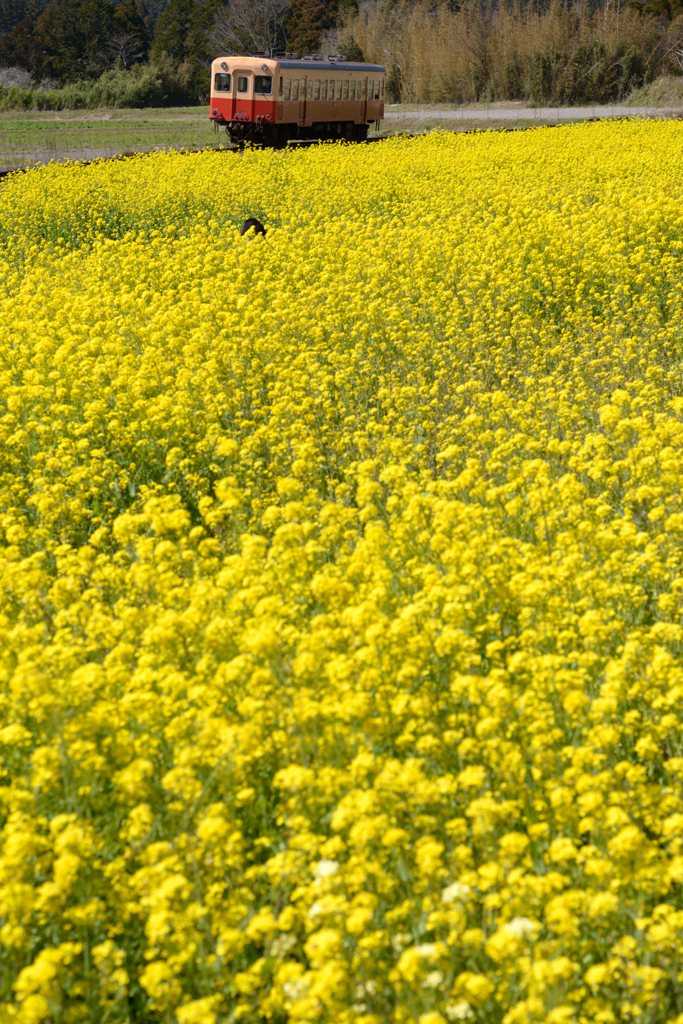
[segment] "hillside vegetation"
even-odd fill
[[[678,108],[683,107],[683,77],[664,76],[633,92],[629,98],[629,102],[635,106],[643,106],[665,108]]]
[[[365,0],[212,0],[122,0],[116,5],[110,0],[10,0],[0,13],[0,109],[60,109],[102,106],[154,106],[208,102],[210,61],[215,55],[279,51],[342,53],[351,59],[377,61],[388,68],[388,95],[392,101],[468,103],[518,100],[544,105],[613,103],[663,75],[683,76],[683,0],[629,0],[625,3],[488,3],[483,0],[392,2]]]

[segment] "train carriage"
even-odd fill
[[[239,145],[249,142],[265,146],[282,147],[292,140],[345,138],[350,141],[364,141],[367,137],[368,125],[382,117],[384,112],[386,69],[379,65],[351,62],[339,56],[306,55],[300,59],[294,54],[277,54],[273,57],[259,54],[252,57],[220,57],[212,62],[210,117],[217,125],[224,126],[232,142]]]

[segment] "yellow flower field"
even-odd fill
[[[683,123],[606,122],[516,134],[436,135],[363,147],[330,144],[298,152],[161,154],[82,167],[56,166],[11,176],[0,189],[0,1024],[256,1024],[683,1023]],[[267,239],[238,236],[248,215],[266,223]]]

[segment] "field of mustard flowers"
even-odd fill
[[[77,167],[55,165],[5,179],[0,194],[0,1024],[256,1024],[683,1023],[683,123],[605,123],[513,134],[438,135],[365,147],[329,144],[297,153],[165,154]],[[251,214],[267,223],[267,238],[239,238],[238,227]]]

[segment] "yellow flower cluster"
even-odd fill
[[[366,147],[328,145],[297,152],[163,154],[81,167],[54,166],[5,179],[0,201],[0,1023],[71,1024],[387,1024],[597,1024],[683,1022],[683,208],[683,123],[661,121],[598,124],[514,134],[436,135]],[[267,238],[240,237],[237,228],[252,214],[267,224]]]

